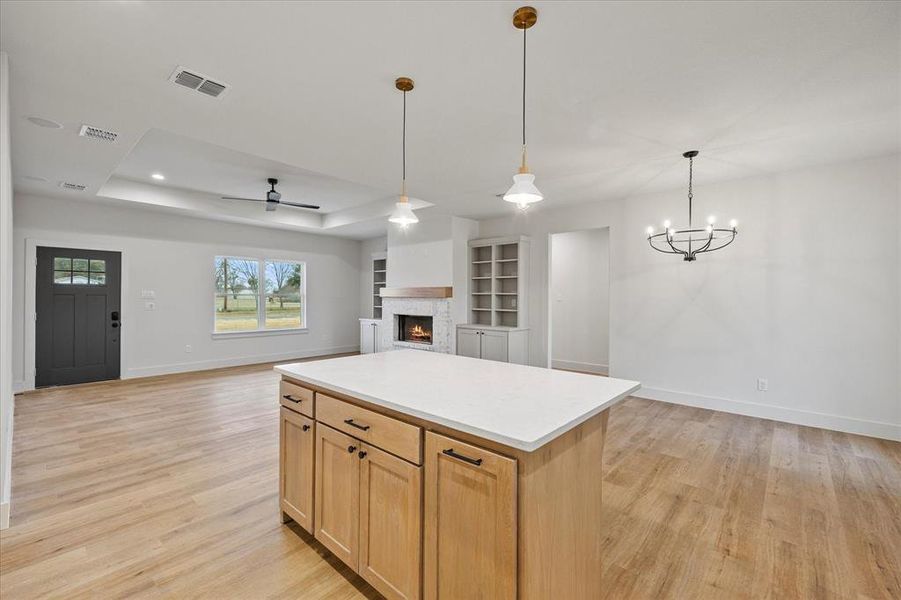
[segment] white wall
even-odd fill
[[[650,250],[643,229],[668,217],[681,222],[686,209],[683,190],[555,210],[541,210],[522,216],[480,222],[481,236],[524,234],[532,236],[531,311],[531,364],[547,365],[547,234],[609,225],[611,261],[610,374],[643,382],[643,396],[901,440],[901,390],[898,335],[901,313],[898,156],[889,156],[708,185],[697,166],[695,193],[697,214],[717,213],[721,218],[737,217],[741,222],[739,238],[731,247],[689,263]],[[757,377],[768,378],[769,392],[756,391]]]
[[[551,238],[551,273],[550,277],[551,315],[551,355],[553,367],[608,374],[609,319],[609,230],[604,228],[553,234]]]
[[[45,243],[104,249],[119,249],[123,251],[122,338],[123,378],[358,350],[358,318],[360,290],[360,245],[357,241],[202,220],[108,204],[15,195],[15,302],[14,306],[15,374],[19,380],[26,380],[24,369],[26,307],[24,302],[26,237]],[[212,336],[214,284],[213,263],[215,255],[234,255],[307,261],[308,331],[284,334],[221,338]],[[142,289],[156,290],[156,311],[146,312],[140,294]],[[191,354],[185,351],[186,344],[193,347]]]
[[[372,254],[387,251],[387,236],[382,237],[361,241],[360,258],[360,311],[359,316],[362,318],[372,318],[373,302],[373,287]],[[390,272],[390,264],[388,268]]]
[[[13,227],[13,204],[9,115],[9,84],[8,55],[0,51],[0,529],[8,527],[10,492],[11,460],[11,446],[13,419],[13,399],[12,337]]]

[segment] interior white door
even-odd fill
[[[457,332],[457,354],[461,356],[465,356],[473,358],[481,358],[480,343],[481,334],[478,330],[460,328]]]
[[[502,332],[487,330],[482,332],[481,338],[481,358],[491,360],[506,362],[508,361],[508,351],[507,334]]]

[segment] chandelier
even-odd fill
[[[647,239],[652,248],[662,253],[682,255],[684,261],[696,261],[696,255],[721,249],[732,243],[737,235],[737,221],[733,218],[729,224],[729,228],[715,228],[716,216],[708,216],[706,228],[693,228],[692,216],[693,184],[693,159],[700,153],[695,150],[684,152],[683,157],[689,158],[688,207],[688,229],[673,229],[669,220],[663,222],[663,231],[655,233],[655,227],[647,227]]]

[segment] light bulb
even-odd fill
[[[654,232],[654,228],[652,226],[648,226],[646,230],[648,236],[652,236]]]
[[[736,228],[738,223],[736,219],[732,219],[729,223],[730,227],[734,229]]]
[[[668,233],[671,238],[675,236],[676,232],[674,229],[669,229]]]
[[[710,224],[708,224],[706,228],[706,230],[708,233],[708,234],[712,232],[713,230],[713,226]]]
[[[716,221],[716,217],[712,215],[709,215],[707,219],[708,224],[713,225]]]
[[[663,226],[665,229],[669,229],[671,224],[671,221],[667,219],[663,222]]]

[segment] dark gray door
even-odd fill
[[[37,387],[117,379],[120,373],[120,281],[121,253],[78,249],[38,247],[36,277],[36,366],[35,383]]]

